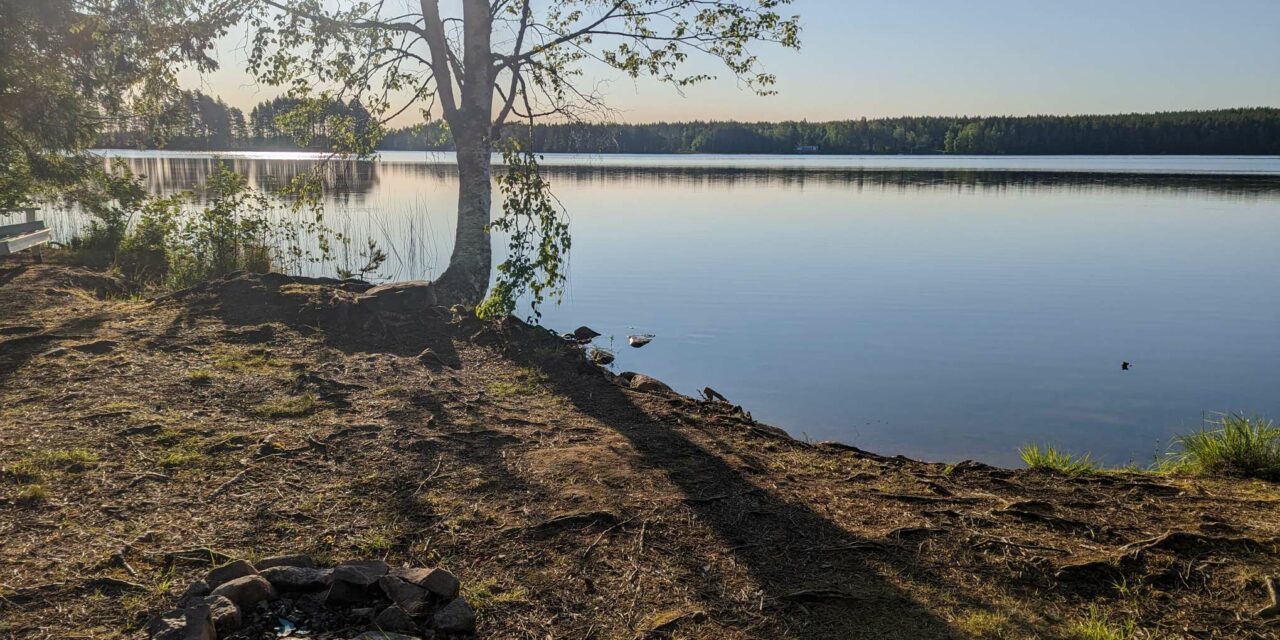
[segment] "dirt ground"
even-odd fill
[[[219,561],[305,551],[325,561],[371,556],[452,570],[461,578],[484,638],[1278,638],[1280,624],[1256,614],[1269,604],[1265,578],[1280,575],[1280,485],[1241,480],[1111,473],[1072,477],[967,463],[944,465],[876,455],[843,445],[795,441],[727,403],[706,402],[662,391],[638,392],[549,332],[517,322],[484,323],[465,312],[444,310],[411,316],[364,312],[337,283],[244,275],[157,300],[135,297],[115,278],[69,267],[0,265],[0,636],[30,638],[142,637],[146,617],[169,607],[183,587]]]

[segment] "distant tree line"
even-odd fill
[[[508,125],[503,136],[530,142],[536,151],[552,153],[707,153],[784,154],[800,152],[828,154],[964,154],[992,155],[1141,154],[1280,155],[1280,108],[1245,108],[1218,110],[1109,115],[994,117],[911,117],[815,122],[799,121],[750,123],[705,121],[643,124],[591,123],[540,124],[533,127]],[[332,108],[304,119],[310,144],[297,144],[297,122],[281,127],[279,120],[298,105],[285,97],[259,103],[245,121],[239,110],[194,91],[186,100],[179,116],[182,132],[170,138],[165,148],[218,150],[223,149],[326,148],[326,122],[333,117],[369,118],[359,103],[333,103]],[[378,148],[389,150],[448,151],[454,147],[446,126],[434,123],[389,131]]]
[[[293,98],[281,97],[258,103],[246,117],[242,110],[198,91],[182,91],[157,117],[128,119],[109,129],[100,138],[99,147],[148,148],[153,147],[176,150],[327,149],[331,147],[331,135],[343,129],[337,119],[352,119],[358,131],[370,125],[370,114],[359,102],[334,100],[318,108]]]

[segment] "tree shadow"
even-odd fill
[[[305,334],[319,335],[326,345],[347,353],[389,353],[401,356],[419,356],[423,365],[435,371],[460,368],[461,361],[454,345],[454,331],[448,325],[449,310],[433,307],[418,309],[414,315],[371,311],[352,304],[335,292],[358,293],[371,286],[364,282],[349,291],[342,288],[350,282],[327,278],[316,278],[271,273],[267,274],[238,274],[183,293],[180,298],[193,314],[211,313],[232,329],[221,337],[228,342],[246,342],[247,334],[235,330],[278,321]]]
[[[656,419],[635,403],[629,395],[597,370],[582,368],[563,359],[546,358],[528,350],[508,349],[506,355],[521,365],[538,369],[547,376],[554,390],[581,411],[625,437],[648,465],[659,470],[686,495],[686,504],[731,548],[738,563],[744,566],[762,590],[764,606],[781,610],[795,638],[953,638],[961,636],[907,593],[891,583],[864,560],[866,553],[885,553],[882,547],[848,532],[805,505],[786,500],[753,481],[671,425]]]
[[[17,374],[18,370],[38,356],[47,352],[51,344],[60,340],[87,338],[113,315],[108,312],[98,312],[89,316],[72,318],[54,327],[42,329],[37,328],[34,332],[0,341],[0,385]]]

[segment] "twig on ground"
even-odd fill
[[[212,500],[230,488],[235,483],[245,476],[249,469],[244,469],[215,489],[206,499],[207,502]]]

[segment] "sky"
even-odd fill
[[[601,84],[618,121],[639,122],[703,119],[747,121],[801,119],[813,121],[913,115],[1005,115],[1140,112],[1249,106],[1280,106],[1280,0],[966,0],[797,0],[783,11],[801,16],[803,46],[799,52],[768,46],[756,47],[766,70],[777,75],[777,95],[761,97],[738,85],[729,74],[681,93],[653,81],[635,81],[605,69],[588,68],[588,77]],[[247,112],[256,102],[279,95],[275,88],[257,85],[244,70],[244,32],[236,29],[220,42],[217,54],[223,68],[209,76],[183,75],[184,84],[218,96]],[[715,73],[716,67],[700,61],[693,68]]]

